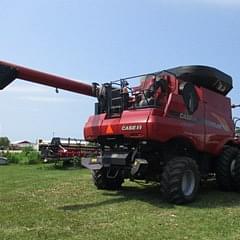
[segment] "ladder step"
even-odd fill
[[[120,109],[122,107],[120,106],[112,106],[111,109]]]
[[[113,113],[112,112],[111,117],[120,117],[122,115],[119,113]]]
[[[123,97],[114,97],[116,98],[112,98],[112,100],[118,100],[122,98]]]
[[[112,89],[112,92],[119,91],[122,89],[118,88],[116,89]]]

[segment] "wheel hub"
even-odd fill
[[[192,170],[186,170],[182,178],[182,183],[181,185],[183,194],[186,196],[190,196],[193,192],[195,188],[196,180],[194,174]]]
[[[230,172],[232,177],[234,177],[236,173],[235,172],[236,159],[234,159],[231,163],[230,168]]]

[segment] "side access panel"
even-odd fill
[[[125,111],[123,113],[120,122],[120,130],[121,134],[125,136],[127,138],[134,138],[139,139],[137,138],[144,139],[148,139],[148,135],[147,126],[148,121],[153,109],[151,108],[146,108],[144,109],[140,109]]]
[[[217,155],[220,153],[224,144],[234,139],[234,124],[232,120],[231,105],[230,99],[221,95],[208,90],[204,88],[204,94],[203,94],[205,105],[206,118],[205,122],[206,126],[206,151]]]
[[[106,113],[102,114],[90,116],[87,122],[84,127],[84,136],[86,140],[90,141],[94,141],[96,140],[99,135],[100,137],[101,131],[101,127],[102,123],[105,118],[106,114],[104,114]]]

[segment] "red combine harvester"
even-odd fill
[[[168,202],[180,204],[194,201],[199,188],[200,180],[215,176],[220,189],[227,191],[240,191],[240,166],[239,141],[235,136],[235,128],[232,116],[230,99],[226,96],[232,88],[232,77],[214,68],[203,66],[191,66],[179,67],[139,76],[141,81],[138,86],[132,87],[128,84],[134,79],[128,78],[101,84],[94,83],[90,85],[4,62],[0,62],[0,88],[2,89],[17,78],[75,92],[97,98],[94,115],[90,116],[84,128],[84,136],[87,141],[97,143],[100,147],[99,155],[95,158],[85,158],[82,163],[86,167],[92,170],[94,184],[100,189],[119,189],[125,178],[159,182],[162,195]]]
[[[53,137],[50,144],[45,144],[41,146],[41,144],[40,143],[39,149],[41,153],[42,159],[44,159],[44,162],[53,162],[63,161],[63,165],[67,164],[73,161],[77,158],[89,157],[90,156],[94,157],[98,154],[98,150],[96,145],[94,144],[90,144],[84,140],[72,138],[67,138]]]

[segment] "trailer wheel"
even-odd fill
[[[94,184],[98,189],[116,190],[120,189],[122,184],[124,181],[123,177],[120,176],[120,174],[116,174],[118,175],[114,178],[111,178],[107,177],[108,168],[103,168],[99,170],[93,170],[92,172],[92,176]]]
[[[182,204],[192,202],[196,197],[198,191],[200,179],[200,175],[197,164],[192,158],[188,157],[176,157],[167,162],[162,175],[160,188],[164,199],[168,202],[178,204]]]
[[[240,162],[239,153],[239,152],[237,148],[231,147],[229,146],[224,149],[221,155],[217,160],[216,167],[216,177],[217,183],[220,189],[224,191],[232,191],[239,187],[240,183],[236,181],[238,181],[240,177],[239,160]]]

